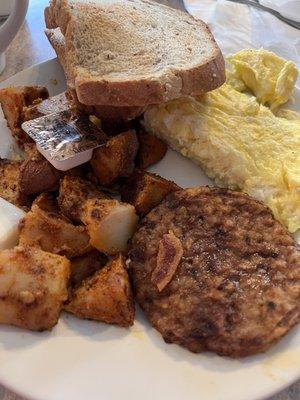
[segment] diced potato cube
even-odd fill
[[[42,155],[38,153],[39,154],[33,154],[23,162],[20,168],[20,188],[22,193],[27,196],[34,194],[39,194],[46,191],[50,191],[57,190],[59,186],[59,181],[61,176],[60,172],[53,167],[49,161],[45,159]]]
[[[19,223],[26,214],[23,210],[8,202],[0,197],[0,250],[9,249],[14,247],[17,245],[19,238],[19,231],[18,229]]]
[[[63,257],[45,252],[37,248],[25,247],[17,247],[11,250],[6,250],[0,251],[0,323],[5,324],[13,325],[27,329],[40,331],[50,329],[57,323],[63,303],[67,299],[68,295],[67,289],[70,272],[70,261]]]
[[[106,266],[98,271],[92,276],[84,280],[80,286],[75,288],[72,292],[68,303],[64,309],[80,318],[86,318],[126,327],[133,325],[134,319],[134,305],[131,287],[123,256],[120,255],[108,262]]]
[[[22,193],[20,185],[20,169],[23,161],[15,161],[3,159],[0,159],[0,196],[9,202],[17,206],[23,206],[29,204],[29,200],[27,196]]]
[[[35,86],[29,86],[27,87],[8,87],[0,90],[0,103],[9,128],[11,129],[12,134],[21,148],[23,148],[24,144],[28,142],[32,142],[32,140],[21,128],[21,124],[25,121],[24,114],[24,108],[31,105],[35,102],[39,102],[48,97],[48,91],[45,87]]]
[[[98,179],[100,185],[107,186],[111,185],[118,177],[127,177],[132,173],[134,166],[134,162],[138,148],[138,141],[134,130],[130,130],[110,138],[107,142],[105,146],[98,148],[94,151],[91,163],[94,172]]]
[[[43,193],[41,194],[36,198],[32,204],[47,212],[54,213],[60,213],[57,201],[53,194],[46,192],[48,193]]]
[[[94,274],[98,270],[102,268],[107,262],[107,257],[101,253],[96,250],[92,250],[92,251],[81,256],[73,258],[71,261],[71,286],[75,286],[79,284],[86,278]]]
[[[11,160],[0,159],[0,196],[4,198],[8,201],[16,205],[22,206],[30,204],[30,196],[33,194],[39,194],[45,191],[53,190],[57,189],[59,184],[60,174],[36,149],[36,146],[32,144],[27,144],[25,148],[27,157],[24,161],[20,160],[15,161]]]
[[[138,214],[144,215],[151,211],[155,207],[165,198],[168,193],[181,189],[178,185],[159,176],[145,171],[135,170],[133,174],[126,180],[121,190],[121,200],[131,204],[133,204]]]
[[[154,135],[147,132],[141,129],[138,133],[139,148],[136,160],[137,167],[141,169],[145,169],[158,162],[164,157],[167,151],[167,147],[166,143]]]
[[[75,226],[71,223],[59,215],[55,213],[44,211],[36,205],[33,205],[31,210],[20,223],[20,245],[40,246],[42,250],[57,254],[63,255],[70,258],[84,254],[90,251],[91,247],[89,243],[90,238],[86,231],[86,228],[82,226]]]
[[[104,199],[109,197],[102,192],[93,184],[87,181],[75,176],[68,176],[67,174],[61,182],[60,185],[58,201],[60,209],[64,215],[73,221],[79,223],[81,222],[82,207],[86,200],[93,198]]]
[[[116,200],[104,200],[90,199],[84,204],[83,221],[87,226],[88,232],[90,236],[90,242],[93,247],[106,254],[117,254],[115,253],[126,251],[127,247],[127,243],[135,231],[138,220],[134,207],[128,204],[122,203]]]
[[[24,121],[26,121],[38,118],[47,115],[51,113],[56,113],[71,109],[71,107],[64,91],[63,93],[49,98],[37,103],[38,104],[32,104],[28,106],[23,108],[24,117]]]

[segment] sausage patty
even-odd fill
[[[202,187],[174,192],[144,218],[132,240],[129,264],[138,301],[152,324],[162,335],[166,342],[179,344],[194,352],[209,350],[219,354],[234,357],[242,357],[265,351],[283,336],[300,320],[300,254],[292,238],[287,231],[273,216],[269,208],[245,194],[219,188]]]

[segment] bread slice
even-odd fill
[[[118,121],[131,120],[136,118],[144,112],[145,108],[144,106],[130,107],[116,107],[108,105],[102,105],[88,106],[79,102],[74,85],[71,80],[68,79],[68,71],[65,57],[66,53],[65,39],[63,34],[61,32],[60,28],[45,29],[46,36],[54,49],[65,72],[68,86],[67,97],[73,108],[85,113],[94,115],[102,119],[107,120]],[[45,9],[45,19],[47,14]]]
[[[52,29],[47,29],[46,28],[45,33],[50,43],[54,49],[61,64],[64,70],[66,77],[68,86],[73,86],[72,82],[69,80],[68,73],[68,68],[66,62],[66,47],[65,38],[60,29],[61,28],[54,28]],[[47,12],[46,14],[47,7],[45,10],[45,17],[46,19]],[[48,26],[49,24],[46,23]]]
[[[52,0],[45,13],[47,27],[59,27],[65,38],[66,47],[65,60],[68,78],[74,86],[79,102],[86,105],[141,106],[160,103],[185,95],[196,95],[218,88],[225,80],[225,70],[223,56],[208,27],[202,22],[185,13],[148,0]]]

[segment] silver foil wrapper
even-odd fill
[[[105,144],[107,139],[106,135],[94,124],[90,120],[88,116],[82,114],[74,115],[69,110],[61,112],[50,114],[33,120],[27,121],[22,124],[22,128],[36,143],[42,150],[48,152],[51,158],[56,161],[62,161],[76,156],[77,154],[87,150],[92,150]]]

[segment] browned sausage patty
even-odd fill
[[[299,321],[300,311],[300,254],[292,238],[284,227],[275,220],[270,210],[263,204],[242,193],[219,188],[202,187],[173,193],[143,219],[138,230],[133,238],[130,253],[130,268],[138,301],[154,327],[162,334],[165,341],[179,344],[194,352],[209,350],[219,354],[234,357],[242,357],[265,351],[285,334]],[[153,271],[157,266],[158,250],[161,246],[163,235],[167,235],[170,230],[180,241],[184,253],[170,282],[159,292],[157,285],[153,284]]]

